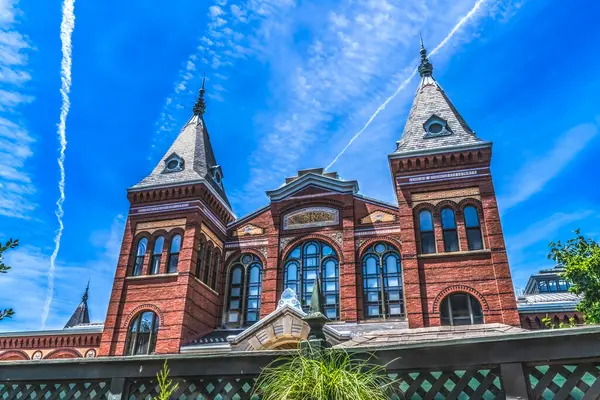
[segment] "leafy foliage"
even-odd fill
[[[563,328],[571,328],[576,326],[576,322],[574,317],[569,318],[569,323],[559,322],[558,326],[554,323],[553,319],[548,316],[548,314],[546,314],[546,316],[542,319],[542,323],[548,328],[553,329],[558,328],[562,329]]]
[[[18,240],[13,240],[12,238],[7,241],[5,245],[0,245],[0,273],[6,273],[12,268],[9,266],[4,264],[3,259],[3,255],[5,251],[16,248],[19,244]],[[0,310],[0,320],[7,318],[11,318],[14,314],[14,311],[11,307],[6,309]]]
[[[561,275],[573,283],[569,291],[579,295],[583,295],[583,298],[576,309],[584,314],[585,323],[596,324],[600,323],[600,245],[591,238],[586,238],[580,234],[579,229],[574,232],[576,237],[568,240],[564,245],[560,241],[550,243],[550,253],[547,257],[553,260],[560,266],[565,267],[565,272]]]
[[[255,388],[255,393],[259,393],[261,400],[387,400],[395,382],[387,376],[385,366],[370,364],[368,360],[357,360],[343,350],[336,349],[314,350],[309,347],[290,357],[284,357],[274,362],[264,369],[257,381]]]
[[[165,360],[163,366],[162,370],[157,374],[157,379],[159,386],[159,393],[158,397],[154,397],[153,400],[169,400],[171,396],[177,389],[179,384],[177,383],[173,384],[172,379],[169,379],[170,369],[169,371],[167,360]]]

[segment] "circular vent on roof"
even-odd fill
[[[429,133],[434,134],[438,134],[442,132],[443,128],[442,124],[441,124],[437,122],[430,124],[428,128]]]

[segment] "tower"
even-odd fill
[[[519,321],[502,229],[490,169],[492,143],[480,139],[464,120],[433,76],[433,67],[421,40],[421,62],[418,68],[421,79],[401,138],[397,143],[397,148],[388,158],[399,206],[399,221],[401,228],[406,307],[410,327],[434,326],[442,324],[455,325],[468,322],[502,323],[519,326]]]
[[[108,309],[99,355],[124,355],[179,352],[180,346],[190,340],[210,331],[218,326],[222,299],[219,295],[223,284],[221,275],[226,227],[234,218],[223,184],[223,172],[216,160],[203,116],[206,108],[204,97],[204,80],[197,101],[193,108],[193,114],[164,156],[149,175],[128,190],[130,208]]]
[[[69,328],[84,324],[89,324],[90,322],[89,311],[87,302],[88,298],[89,290],[89,280],[81,301],[64,327],[65,328]]]

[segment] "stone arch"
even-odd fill
[[[73,349],[59,349],[52,351],[45,356],[44,359],[59,359],[76,358],[80,358],[83,356],[77,350]]]
[[[420,212],[424,210],[427,210],[431,212],[433,217],[435,210],[435,205],[431,203],[425,202],[424,203],[420,203],[413,207],[413,217],[418,218]]]
[[[344,262],[342,249],[338,243],[330,237],[322,234],[307,234],[295,238],[287,244],[281,252],[282,256],[280,265],[287,259],[291,250],[299,244],[305,242],[313,240],[322,241],[326,243],[332,247],[336,251],[340,265]]]
[[[388,244],[394,247],[398,252],[401,256],[401,244],[399,240],[393,237],[387,236],[382,237],[378,237],[370,238],[360,245],[358,249],[356,254],[357,258],[357,264],[359,264],[365,252],[369,247],[375,243],[379,242],[383,242]]]
[[[124,329],[129,329],[130,324],[133,318],[143,311],[151,311],[157,315],[159,327],[160,330],[160,325],[164,323],[164,319],[162,311],[156,306],[152,304],[143,304],[133,309],[128,315],[125,322]]]
[[[26,352],[25,352],[21,350],[9,350],[0,354],[0,361],[15,361],[28,360],[30,359]]]
[[[459,205],[455,202],[451,200],[440,200],[435,206],[435,215],[438,216],[441,214],[441,210],[444,208],[451,208],[455,214],[460,211]]]
[[[434,300],[432,310],[433,313],[437,313],[439,310],[439,305],[444,298],[451,294],[458,293],[467,293],[471,295],[477,299],[482,307],[482,311],[489,311],[489,307],[487,302],[483,295],[476,290],[468,286],[464,285],[454,285],[447,287],[438,293]]]

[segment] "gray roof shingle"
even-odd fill
[[[474,132],[468,125],[451,102],[441,87],[432,76],[423,76],[417,91],[401,138],[394,154],[410,153],[422,151],[427,151],[452,147],[489,144],[476,136]],[[449,133],[438,136],[428,135],[424,125],[434,116],[446,121]]]
[[[130,189],[134,190],[155,187],[159,187],[196,182],[204,182],[209,185],[216,191],[223,202],[230,208],[230,204],[222,183],[218,184],[213,178],[214,169],[221,169],[216,161],[206,126],[202,116],[195,114],[186,124],[161,160],[151,173],[140,182]],[[183,170],[175,172],[165,172],[166,161],[173,153],[183,159]]]

